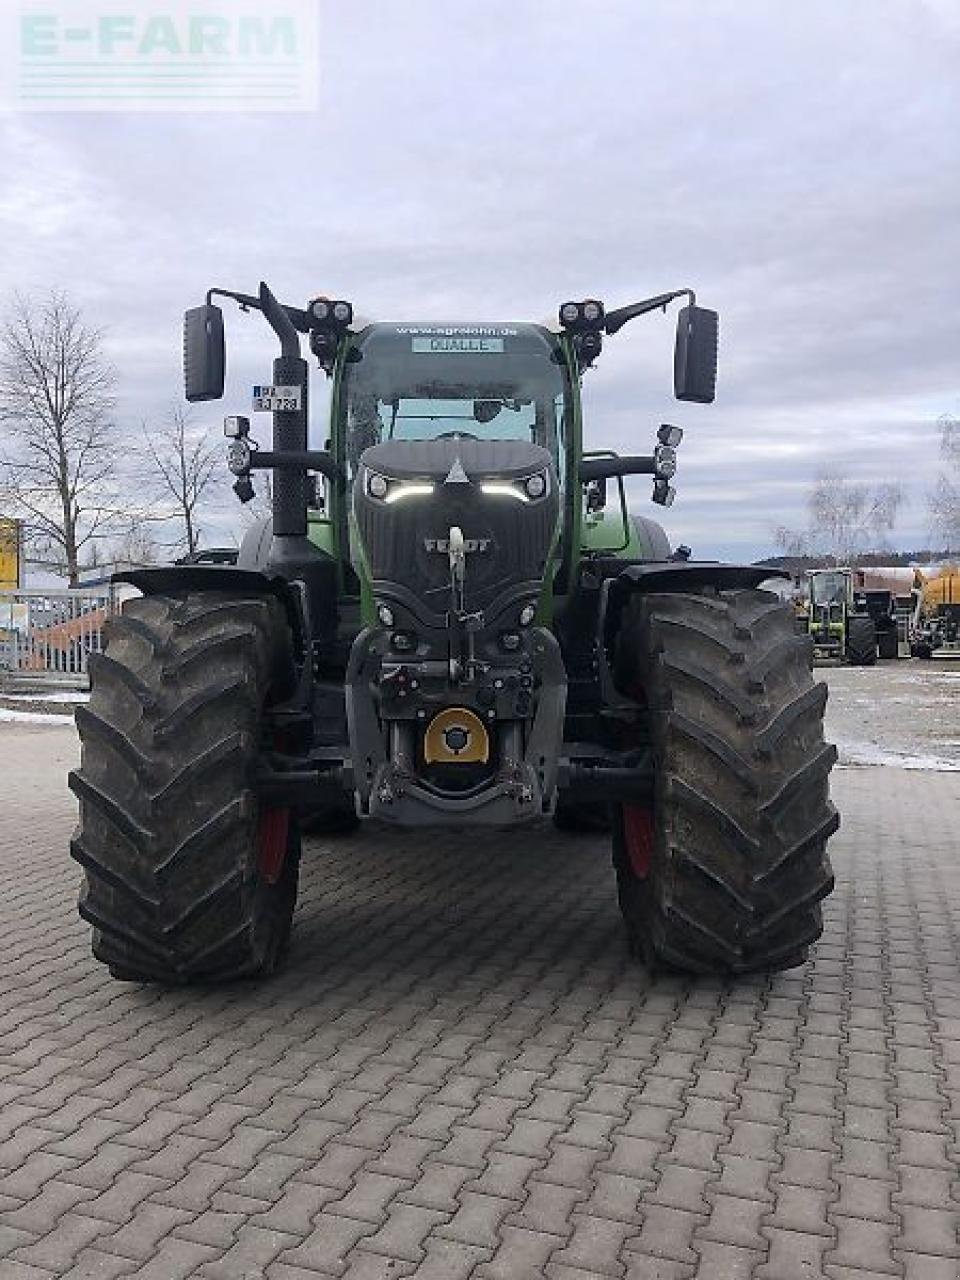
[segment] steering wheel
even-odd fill
[[[449,431],[438,434],[435,438],[439,440],[446,439],[460,438],[474,440],[479,440],[479,437],[472,433],[464,431]]]

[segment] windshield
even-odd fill
[[[352,478],[363,450],[385,440],[420,440],[459,436],[481,440],[521,440],[538,444],[550,451],[562,482],[561,459],[567,415],[567,399],[558,342],[546,330],[524,325],[457,326],[373,325],[357,336],[350,361],[344,369],[340,412],[348,471]]]
[[[816,575],[812,578],[812,600],[815,605],[834,604],[843,604],[847,598],[847,574],[839,573],[823,573]]]

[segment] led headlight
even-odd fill
[[[580,318],[580,308],[578,304],[574,302],[567,302],[560,307],[559,315],[562,324],[567,325],[576,323]]]
[[[543,497],[548,487],[547,472],[538,472],[524,478],[512,481],[503,480],[482,482],[480,486],[482,494],[495,497],[509,497],[525,503]]]
[[[382,625],[386,627],[392,627],[394,624],[394,615],[392,610],[387,604],[379,604],[377,608],[377,616]]]
[[[509,497],[525,503],[530,500],[522,487],[513,483],[502,481],[494,481],[481,483],[481,492],[487,496],[502,497]]]
[[[412,497],[427,496],[433,493],[434,487],[432,482],[399,481],[390,483],[384,501],[390,504]]]
[[[333,318],[340,324],[347,325],[352,321],[353,315],[353,310],[351,304],[343,301],[337,301],[333,303],[332,310]]]
[[[311,315],[314,319],[322,322],[327,320],[331,313],[331,305],[326,299],[316,299],[310,303],[309,311]]]
[[[250,422],[248,418],[241,416],[228,416],[224,418],[224,434],[227,438],[236,439],[243,437],[249,434],[250,426]]]
[[[536,614],[536,610],[534,604],[527,604],[521,610],[519,614],[519,624],[523,627],[529,626],[533,621]]]
[[[602,304],[594,300],[588,300],[582,304],[582,308],[583,318],[590,323],[594,323],[601,319],[603,314],[603,309]]]
[[[387,479],[378,473],[373,472],[369,472],[367,482],[367,491],[369,495],[377,499],[382,500],[386,498],[389,487]]]

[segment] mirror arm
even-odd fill
[[[328,451],[309,450],[305,451],[293,450],[256,450],[252,452],[249,465],[250,470],[265,470],[270,469],[294,471],[302,471],[308,469],[320,473],[333,483],[342,485],[345,479],[345,472]]]
[[[213,297],[218,296],[233,300],[244,310],[255,310],[267,315],[260,297],[212,286],[207,292],[205,300],[209,306]],[[284,312],[295,330],[305,334],[310,332],[311,326],[310,318],[306,311],[287,305],[277,303],[271,292],[271,297],[280,310]]]
[[[296,328],[286,310],[278,301],[265,282],[261,281],[259,288],[259,299],[260,309],[280,340],[282,359],[293,360],[300,358],[300,343]]]
[[[657,470],[656,458],[652,455],[634,455],[619,457],[598,457],[581,459],[579,470],[580,483],[587,483],[593,480],[602,480],[619,476],[646,474],[656,474]]]
[[[206,305],[212,305],[212,297],[218,296],[234,300],[244,309],[251,309],[260,310],[259,299],[253,296],[212,286],[206,293]]]
[[[665,310],[670,302],[682,296],[689,297],[691,307],[697,304],[693,289],[683,288],[666,293],[617,309],[606,314],[604,326],[605,332],[609,335],[616,333],[629,321],[639,316],[661,308]]]

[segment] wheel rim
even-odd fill
[[[275,884],[281,876],[287,853],[290,811],[286,808],[263,808],[260,813],[258,843],[258,868],[263,879],[269,884]]]
[[[625,846],[632,871],[637,878],[646,879],[649,874],[652,861],[654,844],[654,826],[652,810],[633,805],[623,804],[622,809],[622,817]]]

